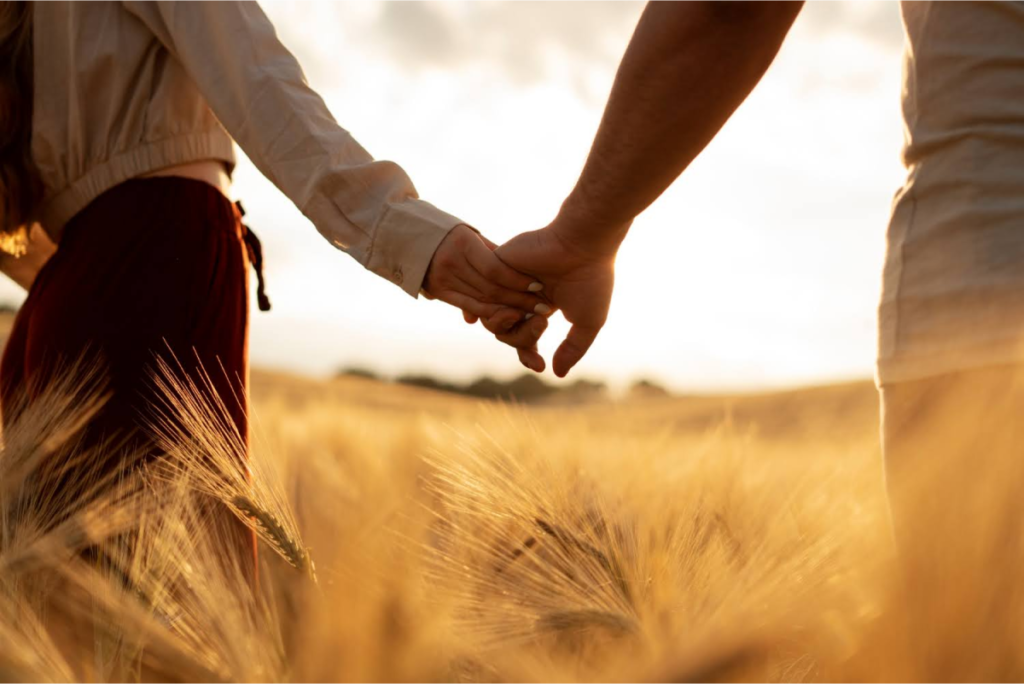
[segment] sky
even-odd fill
[[[681,392],[778,387],[871,376],[876,348],[875,320],[889,206],[905,175],[898,159],[903,134],[899,107],[902,31],[896,2],[809,3],[762,83],[700,157],[658,201],[636,220],[617,260],[617,286],[608,323],[592,350],[569,377],[604,380],[616,387],[645,376]],[[397,161],[409,173],[423,198],[470,223],[497,243],[550,222],[582,168],[617,67],[643,6],[637,3],[383,3],[263,2],[264,9],[337,119],[376,158]],[[482,327],[465,325],[458,311],[438,302],[416,301],[326,243],[304,216],[243,157],[235,173],[235,193],[246,205],[248,222],[263,240],[271,313],[252,312],[251,363],[321,376],[351,365],[389,374],[421,372],[462,380],[485,374],[506,378],[521,372],[514,351],[495,342]],[[548,359],[568,326],[557,316],[540,346]]]

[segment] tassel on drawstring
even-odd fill
[[[239,222],[242,228],[242,235],[247,251],[249,259],[253,266],[257,279],[257,301],[259,310],[265,312],[271,309],[270,300],[266,294],[263,270],[263,259],[261,243],[255,233],[240,219],[245,215],[245,211],[240,201],[234,203],[239,216]]]

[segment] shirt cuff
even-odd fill
[[[424,201],[417,199],[407,199],[389,205],[376,229],[366,265],[367,269],[397,285],[414,298],[418,296],[430,263],[437,248],[451,230],[464,222]]]

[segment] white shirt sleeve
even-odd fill
[[[412,182],[400,166],[392,162],[375,160],[333,117],[320,96],[310,88],[295,57],[280,42],[270,21],[255,2],[162,2],[125,1],[126,9],[140,19],[189,73],[218,119],[260,171],[294,202],[329,242],[352,256],[371,271],[391,281],[413,296],[417,296],[434,251],[450,230],[463,222],[420,199]]]

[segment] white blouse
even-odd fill
[[[293,201],[327,240],[379,275],[416,297],[436,247],[460,220],[419,199],[410,179],[397,163],[375,160],[335,120],[320,97],[308,86],[297,60],[278,40],[272,24],[255,2],[40,2],[34,3],[34,99],[32,153],[46,189],[39,223],[58,242],[64,225],[95,198],[124,180],[174,165],[213,158],[234,166],[233,138],[266,177]]]

